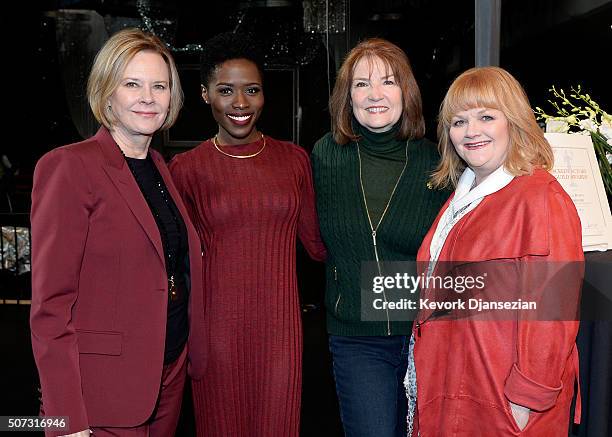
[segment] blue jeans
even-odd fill
[[[405,437],[407,433],[407,399],[403,383],[407,368],[408,348],[408,340],[407,336],[373,337],[359,336],[352,337],[329,335],[329,344],[333,359],[333,368],[342,421],[346,437]]]

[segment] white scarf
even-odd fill
[[[486,196],[494,193],[502,189],[513,180],[514,176],[508,172],[502,165],[482,181],[477,186],[473,187],[475,179],[475,174],[469,167],[465,169],[459,180],[452,200],[440,219],[437,226],[430,245],[430,259],[427,271],[427,276],[431,276],[443,247],[450,232],[453,228],[466,214],[475,209]]]

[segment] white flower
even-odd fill
[[[566,117],[562,117],[558,119],[566,121],[569,125],[574,125],[578,123],[578,122],[577,118],[575,114],[573,114]]]
[[[602,111],[602,123],[612,125],[612,115],[611,115],[604,111]]]
[[[584,131],[593,132],[597,132],[597,126],[595,122],[591,119],[590,118],[588,119],[584,119],[579,121],[579,125]]]
[[[599,127],[599,130],[600,134],[604,136],[608,141],[608,144],[612,138],[612,121],[606,121],[608,120],[604,121],[603,121]]]
[[[569,125],[564,119],[552,118],[552,117],[546,120],[546,133],[567,133],[569,130]]]

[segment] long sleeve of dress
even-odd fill
[[[306,152],[300,151],[302,165],[304,176],[301,189],[301,206],[299,214],[297,232],[298,236],[311,258],[318,261],[325,261],[327,256],[327,252],[321,237],[318,218],[316,208],[316,204],[313,181],[311,164]]]
[[[57,149],[44,156],[37,165],[34,175],[31,216],[32,238],[32,299],[30,320],[33,352],[39,371],[41,385],[44,414],[50,416],[69,416],[70,431],[74,432],[89,428],[82,392],[77,338],[71,315],[72,308],[77,299],[79,287],[79,277],[88,231],[91,198],[83,165],[78,157],[66,149]],[[65,431],[48,435],[69,434]]]
[[[181,156],[176,156],[169,162],[168,167],[175,185],[181,197],[191,219],[196,216],[196,212],[193,197],[189,188],[189,183],[187,179],[187,171],[184,170],[186,163],[182,162],[179,163]]]

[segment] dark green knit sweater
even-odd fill
[[[399,122],[389,131],[382,133],[375,133],[355,123],[354,129],[361,137],[359,142],[362,165],[362,175],[369,213],[374,227],[379,222],[390,196],[406,162],[406,141],[397,139],[396,136],[400,126]]]
[[[326,268],[326,287],[325,302],[327,314],[327,329],[330,334],[350,336],[387,336],[389,327],[392,335],[406,335],[410,333],[411,322],[361,322],[360,291],[361,262],[375,260],[372,238],[359,181],[359,166],[356,142],[338,146],[329,132],[315,144],[311,157],[321,232],[328,252]],[[380,261],[414,261],[421,242],[451,191],[427,189],[428,177],[438,162],[439,156],[435,144],[425,139],[408,141],[408,164],[386,213],[377,231],[377,244]],[[383,182],[375,176],[383,170],[386,162],[392,174],[399,175],[404,161],[401,157],[401,167],[397,162],[398,153],[405,156],[405,149],[396,147],[395,139],[389,137],[389,145],[377,141],[386,135],[370,133],[359,140],[362,156],[362,176],[374,227],[397,178],[387,176]],[[374,185],[386,193],[381,197],[372,192]]]

